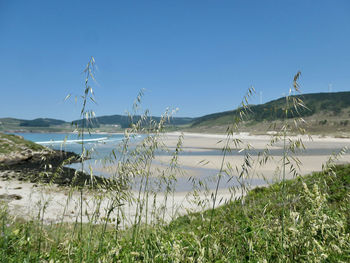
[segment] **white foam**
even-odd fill
[[[83,140],[79,139],[76,139],[78,140],[59,140],[57,141],[53,140],[47,141],[35,142],[38,144],[66,144],[79,143]],[[88,139],[84,139],[83,141],[84,143],[89,142],[104,142],[109,138],[107,137],[101,137],[103,138]]]

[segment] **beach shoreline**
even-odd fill
[[[47,222],[58,222],[62,220],[66,222],[74,222],[77,216],[79,210],[77,206],[79,199],[78,193],[73,193],[68,206],[64,209],[68,196],[66,191],[70,190],[66,187],[59,187],[55,185],[45,185],[14,180],[10,180],[6,181],[0,180],[0,195],[3,201],[7,204],[12,215],[26,218],[35,217],[37,214],[38,205],[47,202],[45,217]],[[192,155],[180,156],[178,160],[180,166],[191,167],[195,171],[196,167],[201,167],[201,169],[208,169],[219,170],[222,160],[222,156],[218,155],[200,155],[201,151],[221,150],[223,142],[219,143],[217,142],[225,139],[226,135],[216,134],[204,134],[171,132],[163,135],[162,139],[167,147],[174,149],[180,135],[183,134],[184,138],[183,145],[183,151],[188,151]],[[350,147],[350,139],[322,137],[321,136],[313,137],[313,140],[308,140],[308,137],[301,137],[306,140],[306,146],[312,149],[329,149],[346,146]],[[187,213],[187,211],[197,211],[202,208],[193,206],[185,197],[192,193],[189,191],[183,191],[174,193],[174,204],[167,205],[167,220],[172,220],[170,210],[178,210],[177,216]],[[306,156],[299,156],[303,164],[300,174],[303,175],[322,169],[322,164],[328,160],[329,156],[325,155],[310,155]],[[257,178],[265,173],[268,179],[279,181],[278,174],[275,174],[275,170],[280,166],[280,156],[275,156],[274,161],[269,162],[263,167],[253,167],[252,172],[252,178]],[[269,141],[271,137],[266,135],[262,136],[243,133],[234,135],[245,143],[250,143],[255,149],[262,149]],[[85,205],[87,214],[94,212],[94,200],[92,192],[86,190]],[[229,186],[219,189],[219,198],[228,201],[232,198],[236,198],[240,195],[233,196],[229,190]],[[228,156],[227,161],[231,162],[232,167],[240,166],[244,160],[244,156]],[[136,207],[131,204],[128,208],[128,217],[130,220],[134,216]],[[169,163],[169,156],[156,156],[155,160],[164,163]],[[350,162],[350,156],[348,152],[342,158],[341,162]],[[157,193],[159,199],[159,203],[163,203],[165,199],[164,193]],[[108,203],[107,196],[103,201],[102,211],[105,209]],[[204,167],[201,163],[201,159],[206,159],[207,163]],[[287,180],[293,177],[289,174],[287,174]],[[275,149],[281,148],[281,145],[276,145]],[[204,198],[205,196],[199,194],[199,198]],[[256,186],[264,186],[263,182]],[[134,191],[132,195],[137,195]],[[187,177],[191,177],[190,173]]]

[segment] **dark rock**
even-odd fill
[[[0,176],[7,180],[10,178],[19,180],[20,181],[29,181],[33,183],[43,182],[44,183],[54,183],[59,185],[80,186],[90,185],[91,179],[90,175],[75,170],[64,166],[75,162],[80,162],[80,156],[72,152],[67,152],[56,150],[39,154],[40,153],[35,153],[30,156],[31,157],[19,159],[18,161],[0,165]],[[103,184],[104,181],[99,177],[93,176],[94,184]]]
[[[9,194],[11,195],[6,194],[2,194],[1,196],[0,194],[0,200],[9,201],[17,200],[21,200],[22,198],[22,196],[15,194]]]

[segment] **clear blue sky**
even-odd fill
[[[69,120],[78,119],[80,107],[71,102],[63,102],[67,93],[81,94],[83,90],[83,77],[81,73],[90,56],[94,56],[98,67],[96,77],[99,83],[95,88],[97,105],[94,109],[97,115],[121,114],[130,109],[139,89],[146,89],[143,107],[149,108],[152,114],[159,115],[168,107],[179,107],[178,116],[197,116],[236,108],[249,87],[253,85],[258,93],[251,103],[259,103],[260,90],[264,102],[278,98],[289,89],[293,76],[298,70],[302,71],[301,84],[303,93],[326,92],[331,82],[333,91],[345,91],[350,89],[350,1],[333,0],[325,1],[320,0],[228,1],[183,0],[133,1],[34,1],[0,0],[0,117],[12,117],[28,119],[47,117]]]

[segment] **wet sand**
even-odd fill
[[[229,162],[232,167],[241,167],[245,160],[245,151],[240,151],[249,145],[252,149],[248,151],[251,157],[250,161],[252,165],[250,178],[258,178],[263,174],[265,178],[273,179],[279,176],[277,167],[281,167],[283,155],[283,143],[281,142],[270,146],[271,136],[251,136],[247,134],[238,134],[233,137],[242,141],[240,147],[236,148],[231,143],[232,152],[228,153],[224,160],[224,169]],[[211,169],[209,170],[219,171],[222,165],[223,155],[222,149],[225,145],[225,135],[211,135],[184,133],[183,151],[179,159],[179,164],[186,168]],[[304,175],[314,171],[322,171],[322,165],[329,159],[333,152],[337,153],[342,147],[346,147],[350,148],[350,139],[313,136],[311,141],[307,136],[298,137],[302,139],[306,149],[295,154],[291,153],[288,154],[300,160],[300,168],[298,171],[300,175]],[[164,139],[166,145],[172,149],[176,148],[177,139],[180,133],[168,133]],[[270,160],[263,165],[259,165],[259,153],[263,152],[268,146],[270,152]],[[343,163],[350,162],[350,153],[346,152],[336,163]],[[157,155],[156,160],[161,163],[166,163],[170,160],[170,156]],[[293,178],[292,174],[288,173],[286,178]],[[189,176],[194,176],[190,171],[186,171]],[[289,137],[295,141],[297,137]],[[232,176],[239,175],[233,172]]]

